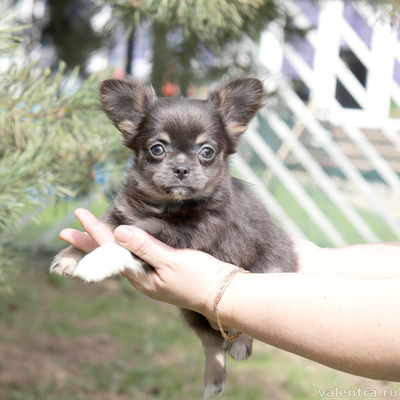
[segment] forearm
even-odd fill
[[[264,342],[342,371],[375,379],[400,381],[400,343],[398,336],[400,325],[398,314],[400,307],[400,278],[376,278],[345,276],[302,274],[260,274],[247,275],[237,274],[227,289],[219,305],[222,323],[237,329]],[[212,318],[212,309],[207,309],[207,315]]]
[[[237,274],[222,297],[219,308],[223,324],[237,329],[265,342],[339,370],[376,379],[400,381],[400,343],[398,336],[400,321],[398,314],[400,307],[400,276],[399,271],[400,243],[351,246],[340,249],[321,249],[310,242],[294,239],[301,266],[299,274]],[[223,263],[204,253],[187,250],[172,249],[144,232],[132,227],[121,227],[116,230],[115,237],[121,244],[154,267],[155,271],[151,274],[127,276],[135,287],[155,299],[167,302],[202,313],[209,319],[213,319],[213,300],[219,284],[233,267]],[[81,211],[78,215],[86,230],[98,245],[106,241],[110,233],[107,227],[95,224],[90,213]],[[65,240],[78,247],[88,238],[83,234],[69,231],[65,235]]]
[[[308,250],[307,246],[311,246],[311,250],[303,257],[299,257],[300,263],[300,272],[337,274],[367,276],[391,276],[400,275],[400,242],[392,242],[354,245],[341,248],[317,248],[310,242],[300,242],[303,244],[299,248]]]

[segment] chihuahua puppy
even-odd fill
[[[140,228],[174,248],[189,248],[204,251],[219,259],[255,273],[280,272],[296,272],[297,264],[291,241],[282,230],[277,227],[263,205],[251,193],[243,182],[230,176],[229,156],[236,152],[242,135],[263,103],[264,89],[261,81],[252,78],[237,80],[210,89],[206,100],[179,98],[157,98],[153,88],[128,77],[122,80],[112,79],[103,81],[100,86],[100,98],[102,109],[123,135],[123,144],[133,150],[134,160],[127,172],[126,182],[115,200],[114,205],[99,219],[113,230],[120,225],[132,225]],[[86,281],[97,281],[122,272],[127,268],[137,273],[146,273],[150,267],[113,241],[87,254],[71,246],[57,254],[51,266],[51,271],[80,277]],[[225,342],[219,331],[215,331],[204,316],[188,310],[182,310],[183,317],[199,336],[205,349],[206,358],[204,399],[214,399],[223,391],[226,376],[225,367],[226,352],[236,360],[246,360],[252,353],[252,339],[244,334],[232,343]]]

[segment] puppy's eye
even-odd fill
[[[160,156],[164,154],[165,152],[163,146],[157,144],[157,145],[152,146],[150,149],[151,153],[155,156]]]
[[[208,147],[206,147],[201,150],[201,156],[207,159],[213,158],[212,157],[214,154],[214,150]]]

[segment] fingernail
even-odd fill
[[[126,243],[130,241],[132,239],[133,235],[132,231],[129,229],[125,227],[118,227],[114,232],[114,236],[116,240],[122,243]]]

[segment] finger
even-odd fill
[[[65,241],[77,248],[89,253],[98,247],[98,244],[85,232],[81,232],[74,229],[67,228],[60,232],[60,238]]]
[[[77,209],[74,214],[80,222],[83,228],[98,245],[101,246],[105,244],[114,239],[113,235],[109,227],[102,223],[92,214],[88,211],[84,209]]]
[[[128,226],[119,226],[114,232],[114,237],[119,244],[132,252],[140,258],[157,269],[158,268],[170,264],[176,259],[176,249],[173,248],[161,242],[145,232],[137,228]]]

